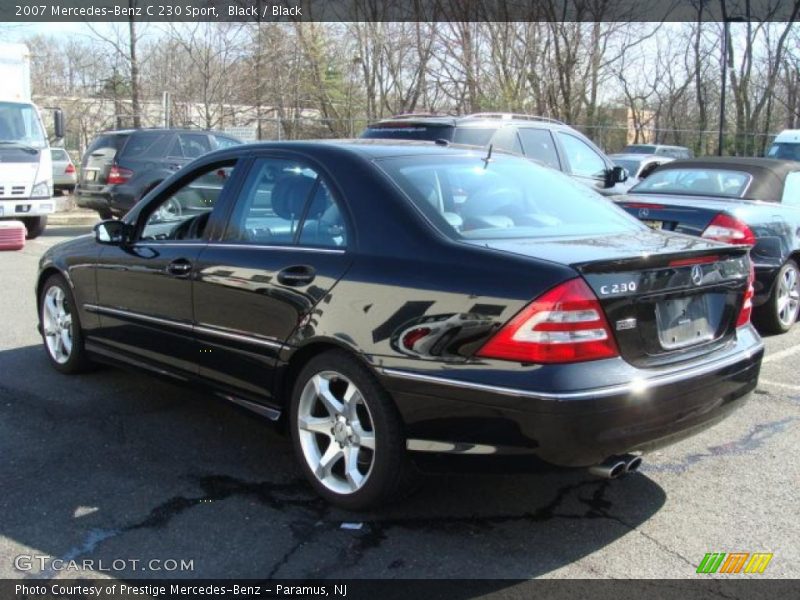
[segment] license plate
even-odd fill
[[[94,181],[96,180],[97,172],[96,170],[86,170],[84,177],[85,181]]]
[[[662,221],[650,220],[644,220],[643,223],[647,225],[649,227],[655,230],[659,230],[663,229],[663,223]]]
[[[659,339],[662,347],[668,350],[676,349],[706,342],[714,338],[715,330],[708,318],[709,312],[709,302],[706,294],[700,294],[694,296],[661,301],[656,304],[656,316]]]

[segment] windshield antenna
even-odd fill
[[[488,165],[491,160],[492,153],[493,149],[493,145],[491,143],[488,148],[487,156],[482,159],[484,163],[484,169],[488,168]]]

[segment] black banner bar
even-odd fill
[[[84,579],[34,580],[0,580],[0,597],[4,600],[152,600],[223,599],[252,600],[271,598],[337,598],[349,600],[464,600],[471,598],[526,600],[537,598],[547,599],[638,600],[650,597],[662,600],[699,600],[711,597],[771,600],[796,596],[797,580],[739,579],[734,578],[722,579],[699,575],[697,579],[687,580],[372,580],[318,580],[314,581],[280,580],[98,580]]]
[[[0,21],[11,22],[105,22],[135,20],[145,22],[194,22],[237,21],[241,22],[314,21],[321,22],[364,21],[387,22],[396,21],[419,22],[454,21],[488,22],[533,21],[611,22],[708,21],[794,21],[797,17],[800,0],[224,0],[4,0],[0,5]]]

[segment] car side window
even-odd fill
[[[139,238],[147,241],[170,240],[197,240],[202,239],[210,214],[231,178],[236,164],[229,161],[206,168],[198,173],[187,182],[155,202],[142,215],[145,221]]]
[[[241,143],[233,139],[223,136],[218,135],[214,135],[213,137],[215,141],[217,149],[223,149],[228,148],[239,145]]]
[[[515,127],[511,126],[507,126],[500,129],[492,140],[492,144],[495,148],[517,154],[522,154],[523,150]]]
[[[345,225],[342,213],[328,186],[324,181],[320,180],[317,186],[303,222],[299,240],[300,245],[337,248],[346,246],[347,239]]]
[[[268,158],[259,160],[253,165],[238,199],[224,236],[226,241],[254,244],[275,245],[291,245],[295,243],[308,202],[317,187],[318,175],[315,171],[296,161]]]
[[[187,158],[196,158],[210,151],[210,143],[207,135],[203,134],[179,134],[178,137],[183,156]]]
[[[558,132],[559,139],[564,149],[564,152],[572,174],[582,176],[596,178],[602,178],[606,168],[606,164],[602,157],[584,141],[568,133]]]
[[[561,168],[560,162],[555,147],[554,141],[549,130],[537,128],[520,128],[519,133],[524,151],[525,155],[541,162],[546,165],[557,169]]]
[[[800,208],[800,171],[790,172],[786,177],[781,202],[783,204]]]

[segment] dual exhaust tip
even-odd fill
[[[589,472],[595,476],[607,479],[615,479],[629,473],[636,472],[640,467],[642,463],[642,457],[630,454],[626,454],[621,456],[616,456],[606,459],[603,463],[589,467]]]

